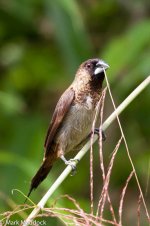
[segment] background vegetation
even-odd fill
[[[46,0],[0,0],[0,7],[0,207],[1,213],[13,209],[16,204],[22,204],[25,198],[16,192],[12,195],[11,191],[15,188],[19,189],[26,194],[29,188],[30,181],[40,164],[43,156],[43,145],[46,131],[56,103],[60,95],[73,79],[76,69],[81,62],[91,57],[99,57],[105,60],[110,66],[108,76],[115,101],[117,105],[150,73],[150,2],[146,0],[127,1],[111,0],[100,1],[96,0],[71,1],[59,0],[54,1]],[[150,89],[148,88],[131,104],[121,116],[121,120],[131,153],[147,202],[150,197],[150,186],[147,182],[150,171],[150,118],[149,114],[150,104]],[[68,194],[74,197],[87,212],[90,208],[89,197],[89,155],[87,155],[78,166],[78,172],[76,176],[67,179],[53,197],[50,203],[60,194]],[[129,174],[131,167],[122,144],[115,162],[111,179],[111,196],[116,209],[118,209],[119,195]],[[129,186],[124,208],[125,217],[124,221],[125,225],[134,225],[137,214],[138,189],[134,179]],[[108,163],[112,150],[121,134],[115,122],[106,133],[107,139],[104,145],[104,162]],[[59,160],[49,176],[31,197],[37,203],[46,190],[64,168],[64,164]],[[98,200],[102,183],[101,173],[99,169],[98,154],[97,148],[95,146],[94,157],[94,201]],[[110,114],[113,108],[108,94],[105,101],[105,118]],[[62,225],[57,219],[47,219],[47,223],[54,225]],[[58,205],[68,208],[68,202],[64,198]],[[142,225],[148,225],[143,214]],[[19,216],[14,216],[14,219],[19,219]]]

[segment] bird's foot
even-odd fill
[[[94,130],[94,134],[98,134],[96,135],[100,136],[100,130],[102,134],[102,141],[105,141],[106,140],[106,136],[103,130],[98,129],[100,128],[95,128]]]
[[[66,160],[67,159],[63,156],[60,157],[65,164],[66,165],[70,165],[72,169],[71,176],[74,176],[76,174],[77,170],[76,164],[80,161],[78,159],[74,159]]]

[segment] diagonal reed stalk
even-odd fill
[[[33,210],[25,221],[24,220],[23,226],[27,226],[27,225],[31,224],[32,219],[33,219],[37,216],[41,209],[43,209],[47,201],[55,191],[66,178],[70,173],[72,169],[70,166],[67,166],[63,172],[61,174],[56,180],[40,201]],[[120,104],[118,108],[116,108],[114,112],[109,116],[103,124],[102,126],[102,130],[105,131],[111,124],[123,111],[143,90],[150,84],[150,76],[148,76],[130,95]],[[91,141],[88,141],[85,145],[78,153],[75,157],[75,159],[81,160],[82,158],[87,152],[90,149],[91,145]],[[94,135],[93,139],[93,143],[98,139],[98,135]],[[147,211],[145,202],[143,200],[146,211],[148,217],[149,216]],[[143,197],[143,195],[141,189],[140,190],[140,192]],[[139,187],[140,188],[140,185],[138,183]],[[78,163],[74,163],[75,165]],[[135,169],[134,172],[135,174]]]

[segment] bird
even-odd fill
[[[55,108],[47,133],[44,145],[44,156],[43,161],[39,169],[31,181],[30,189],[27,197],[29,197],[32,191],[36,189],[39,185],[47,176],[56,160],[62,159],[66,165],[71,165],[74,170],[74,164],[72,164],[72,160],[68,161],[65,157],[65,154],[71,151],[76,151],[80,150],[87,140],[92,129],[92,126],[96,111],[96,107],[101,96],[102,90],[102,85],[105,75],[104,71],[109,68],[109,65],[102,60],[98,58],[89,59],[82,63],[79,67],[75,75],[75,77],[71,85],[65,91],[61,96]]]

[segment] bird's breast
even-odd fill
[[[83,103],[85,108],[88,110],[93,110],[94,106],[93,104],[93,100],[91,96],[89,95],[87,96],[85,96],[84,103]]]
[[[81,103],[77,103],[73,104],[68,112],[65,117],[61,126],[58,133],[57,132],[56,140],[59,145],[63,150],[64,152],[68,152],[72,150],[79,144],[87,137],[91,130],[95,114],[95,109],[93,105],[92,98],[89,96],[87,96],[82,104]]]

